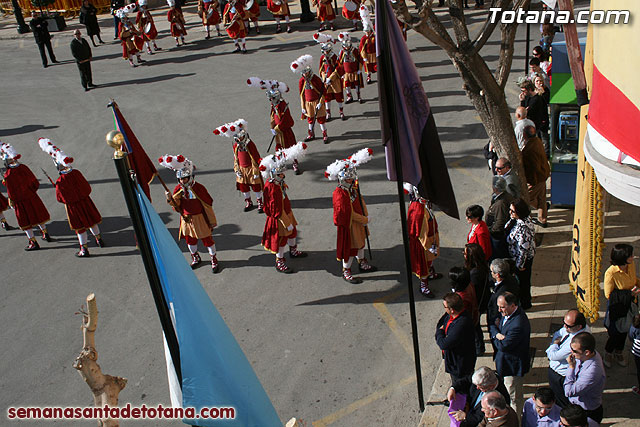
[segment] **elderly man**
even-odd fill
[[[511,267],[507,259],[494,259],[490,265],[490,269],[491,275],[495,283],[492,289],[491,288],[492,294],[489,300],[487,310],[487,323],[490,330],[491,325],[495,325],[495,322],[500,316],[497,305],[497,300],[499,296],[505,292],[509,292],[519,297],[520,290],[519,285],[515,280],[511,272]]]
[[[601,355],[595,350],[595,338],[589,332],[581,332],[573,337],[570,344],[572,353],[567,357],[568,367],[564,384],[564,392],[570,403],[580,405],[586,412],[588,417],[599,423],[603,420],[602,395],[606,377]]]
[[[447,400],[452,401],[457,393],[466,395],[466,401],[469,409],[466,413],[461,410],[456,411],[451,415],[458,421],[460,421],[460,427],[475,427],[481,422],[484,417],[482,410],[481,401],[485,394],[495,390],[502,394],[505,399],[506,403],[511,402],[508,393],[500,379],[493,370],[485,366],[477,369],[471,377],[466,377],[455,383],[449,390],[447,394]]]
[[[483,427],[519,427],[519,423],[518,416],[511,407],[507,406],[505,399],[498,391],[493,391],[486,394],[481,401],[482,411],[485,416],[478,426]]]
[[[445,364],[445,371],[450,374],[452,385],[464,377],[472,374],[474,370],[476,360],[474,328],[471,313],[464,309],[464,304],[462,298],[457,293],[449,292],[443,298],[443,305],[446,313],[439,320],[436,327],[435,339],[438,346],[442,351]]]
[[[560,414],[561,408],[556,405],[554,393],[550,387],[541,387],[536,390],[534,396],[525,401],[522,417],[522,427],[560,427]]]
[[[566,374],[568,367],[567,357],[571,354],[571,341],[574,336],[582,332],[589,332],[589,328],[586,324],[585,316],[576,309],[570,309],[565,315],[563,320],[564,326],[555,332],[552,338],[552,342],[546,350],[546,353],[549,360],[548,376],[549,384],[555,395],[557,404],[562,408],[568,405],[569,401],[564,394],[564,383]]]
[[[529,195],[531,205],[537,208],[537,223],[546,229],[547,226],[546,180],[550,177],[550,168],[549,163],[545,154],[542,142],[536,135],[535,127],[527,126],[524,129],[524,134],[525,144],[522,150],[522,159]]]
[[[93,84],[91,66],[92,53],[91,48],[86,40],[82,38],[80,30],[76,29],[74,32],[74,38],[70,44],[71,52],[76,61],[77,66],[81,77],[81,83],[85,91],[88,91],[97,86]]]
[[[514,199],[520,198],[521,194],[521,185],[520,180],[516,174],[512,170],[512,165],[510,161],[503,157],[497,160],[495,167],[497,175],[501,176],[505,179],[507,183],[507,187],[506,191],[511,194]]]
[[[490,336],[497,350],[495,357],[495,361],[498,374],[502,377],[511,399],[511,406],[518,413],[522,412],[522,378],[530,369],[529,349],[531,328],[526,314],[518,305],[517,296],[507,291],[497,298],[498,309],[501,314],[501,318],[496,320],[495,324],[490,326]]]
[[[486,223],[489,229],[492,248],[492,259],[499,258],[508,258],[508,250],[505,238],[505,225],[510,219],[509,208],[514,198],[507,192],[507,182],[502,176],[493,176],[492,183],[493,193],[491,199],[491,204],[487,211],[486,218]]]
[[[515,122],[514,130],[519,148],[522,150],[524,146],[524,140],[523,131],[526,126],[533,126],[535,129],[535,125],[533,121],[527,118],[527,110],[524,106],[520,106],[515,109],[516,124]]]

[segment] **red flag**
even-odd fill
[[[147,197],[151,200],[149,185],[158,173],[154,163],[149,158],[135,135],[122,115],[116,103],[112,102],[110,105],[112,108],[114,116],[114,123],[115,129],[122,133],[124,137],[124,146],[120,148],[129,154],[128,157],[130,164],[136,174],[138,182]]]

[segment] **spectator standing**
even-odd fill
[[[517,305],[518,301],[516,296],[508,291],[497,298],[497,306],[502,316],[490,327],[490,336],[497,350],[495,360],[498,374],[502,377],[511,399],[511,407],[518,413],[522,413],[523,396],[522,391],[523,377],[529,370],[530,366],[529,349],[531,328],[529,321],[524,311]]]
[[[604,362],[605,366],[610,367],[613,359],[622,366],[628,365],[623,353],[626,338],[630,326],[627,322],[629,318],[628,314],[632,303],[637,297],[640,292],[640,279],[636,276],[636,272],[633,254],[633,246],[626,244],[616,244],[611,251],[611,266],[606,270],[604,278],[604,293],[608,303],[604,324],[607,329],[609,337],[605,346],[605,357]]]
[[[97,36],[99,43],[104,44],[104,42],[101,38],[100,34],[100,30],[97,18],[97,10],[94,5],[89,2],[89,0],[83,0],[82,6],[80,10],[79,21],[80,23],[85,25],[87,34],[90,38],[94,47],[97,47],[97,44],[95,43],[94,36]]]
[[[518,106],[515,111],[516,122],[514,126],[514,130],[519,149],[522,150],[525,142],[523,134],[525,126],[533,126],[535,129],[535,123],[531,120],[527,118],[527,111],[526,107]]]
[[[544,76],[542,73],[536,73],[533,77],[532,81],[534,82],[535,90],[537,94],[541,96],[547,105],[547,107],[550,101],[550,89]]]
[[[632,392],[638,396],[640,396],[640,315],[636,315],[634,318],[628,334],[630,339],[632,342],[632,347],[631,352],[635,360],[636,370],[638,386],[632,386]]]
[[[486,221],[489,231],[492,249],[492,259],[499,258],[505,258],[509,256],[506,242],[505,227],[506,223],[510,220],[509,208],[513,200],[511,194],[507,192],[507,182],[502,176],[493,176],[492,183],[493,193],[491,199],[491,204],[487,212]]]
[[[111,3],[110,12],[113,16],[114,24],[114,40],[117,40],[119,37],[119,29],[120,19],[115,13],[118,9],[123,8],[125,4],[124,0],[111,0]]]
[[[478,426],[482,427],[519,427],[519,423],[518,416],[512,408],[508,406],[503,396],[495,390],[486,394],[482,399],[481,403],[483,412],[485,416]]]
[[[547,211],[546,188],[546,181],[550,176],[550,167],[544,149],[542,142],[536,135],[535,128],[531,126],[526,126],[524,130],[525,145],[522,150],[522,159],[529,195],[531,205],[537,208],[537,222],[541,227],[547,228]]]
[[[79,71],[83,88],[87,91],[97,86],[93,84],[91,66],[92,53],[91,48],[85,38],[82,38],[80,30],[76,29],[74,32],[74,38],[70,44],[71,52],[76,61],[77,66]]]
[[[487,312],[487,306],[490,296],[489,283],[490,271],[485,259],[484,253],[480,245],[473,243],[464,245],[464,265],[466,270],[469,271],[470,281],[475,290],[480,315]],[[484,352],[484,345],[481,350]]]
[[[464,303],[461,297],[455,293],[447,293],[443,298],[443,305],[446,313],[439,320],[436,327],[435,339],[438,346],[442,351],[443,356],[445,363],[445,371],[450,374],[452,384],[464,377],[472,374],[474,370],[476,360],[476,356],[474,343],[473,322],[470,313],[464,309]]]
[[[32,10],[32,19],[29,24],[39,50],[44,69],[48,67],[47,57],[45,53],[45,46],[48,52],[51,63],[59,63],[56,58],[52,48],[51,41],[52,36],[50,34],[48,30],[48,24],[46,20],[36,12]]]
[[[552,342],[547,349],[546,353],[549,360],[548,377],[549,384],[554,393],[556,399],[556,403],[562,408],[568,405],[569,401],[564,394],[564,382],[568,366],[567,358],[571,353],[571,341],[574,336],[582,332],[589,332],[589,328],[586,324],[585,316],[576,309],[570,309],[565,315],[563,319],[564,326],[554,333],[552,338]]]
[[[481,246],[485,254],[485,260],[488,261],[492,253],[490,236],[487,224],[483,221],[484,211],[482,207],[478,205],[471,205],[466,210],[466,214],[467,222],[472,225],[467,237],[467,243],[476,243]]]
[[[595,339],[591,333],[583,332],[573,337],[571,343],[571,347],[572,353],[567,357],[568,367],[564,385],[565,394],[571,403],[579,405],[586,411],[588,417],[599,423],[601,422],[603,417],[602,394],[604,388],[606,376],[601,356],[595,349]]]
[[[490,269],[491,275],[495,282],[487,307],[487,323],[490,332],[491,325],[495,325],[496,320],[500,318],[500,313],[497,307],[497,300],[499,296],[506,292],[510,292],[518,297],[520,294],[519,284],[515,280],[511,273],[511,269],[508,260],[504,259],[495,259],[491,262]]]
[[[506,180],[507,184],[507,192],[512,195],[514,199],[520,198],[521,194],[521,185],[520,180],[517,175],[513,172],[511,163],[508,159],[504,158],[499,158],[496,162],[496,168],[497,175],[502,176]]]
[[[551,69],[552,71],[552,66],[549,60],[549,54],[545,53],[541,46],[535,46],[532,51],[532,56],[540,60],[540,67],[543,71],[549,77],[550,81],[552,77]]]
[[[556,405],[554,393],[552,389],[548,387],[542,387],[537,389],[533,397],[529,398],[524,404],[524,408],[522,416],[522,427],[560,427],[560,414],[561,408]]]
[[[479,321],[480,316],[478,306],[478,301],[474,286],[471,283],[469,270],[461,267],[452,267],[449,272],[449,277],[451,281],[452,291],[458,294],[463,300],[464,309],[470,314],[473,322],[475,341],[476,355],[484,353],[484,340],[482,330]]]
[[[477,369],[471,377],[467,377],[455,383],[448,391],[447,398],[450,402],[454,399],[456,394],[465,394],[468,407],[468,411],[457,410],[452,416],[460,423],[460,427],[476,427],[484,418],[481,402],[485,394],[495,390],[499,392],[505,399],[507,405],[510,401],[508,393],[502,382],[493,370],[485,366]]]
[[[561,410],[560,415],[561,425],[565,427],[599,427],[600,424],[587,417],[587,415],[584,409],[578,405],[571,404]]]
[[[534,83],[526,79],[520,86],[521,88],[521,92],[519,96],[520,101],[520,105],[527,108],[527,117],[534,122],[538,136],[543,140],[545,147],[545,151],[548,151],[549,139],[548,135],[549,127],[548,107],[543,97],[537,93]]]
[[[535,77],[539,75],[543,77],[544,85],[546,88],[550,87],[549,79],[545,71],[541,67],[541,61],[538,57],[533,57],[529,62],[529,71],[528,80],[533,82]]]
[[[532,267],[535,251],[534,230],[535,226],[531,220],[529,207],[525,201],[521,199],[515,199],[510,206],[510,211],[511,219],[505,227],[507,237],[506,238],[510,258],[514,260],[516,265],[516,275],[519,281],[520,291],[520,300],[522,304],[522,308],[526,310],[531,308],[531,275]]]

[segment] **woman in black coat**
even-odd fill
[[[79,17],[80,23],[85,25],[87,34],[91,39],[94,46],[98,46],[97,45],[94,40],[94,36],[98,36],[97,37],[100,43],[104,43],[100,36],[100,30],[97,18],[97,9],[88,0],[84,0],[81,8]]]

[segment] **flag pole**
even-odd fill
[[[394,91],[390,83],[386,83],[384,87],[386,97],[388,101],[387,105],[391,118],[389,122],[391,129],[391,142],[393,151],[396,173],[396,179],[400,212],[405,262],[405,274],[409,298],[411,325],[413,340],[414,358],[420,411],[423,412],[425,408],[420,359],[415,302],[412,283],[411,263],[406,211],[404,197],[402,163],[399,148]],[[391,56],[388,35],[387,0],[377,0],[385,2],[380,14],[380,33],[384,35],[380,40],[382,51],[380,73],[384,75],[385,82],[393,82],[393,75],[391,67]]]
[[[122,153],[122,157],[113,159],[122,189],[124,198],[131,218],[149,283],[165,337],[181,389],[182,387],[182,377],[179,346],[176,334],[167,303],[164,297],[158,272],[154,260],[148,236],[145,229],[141,211],[135,192],[135,181],[133,173],[128,164],[127,153]]]

